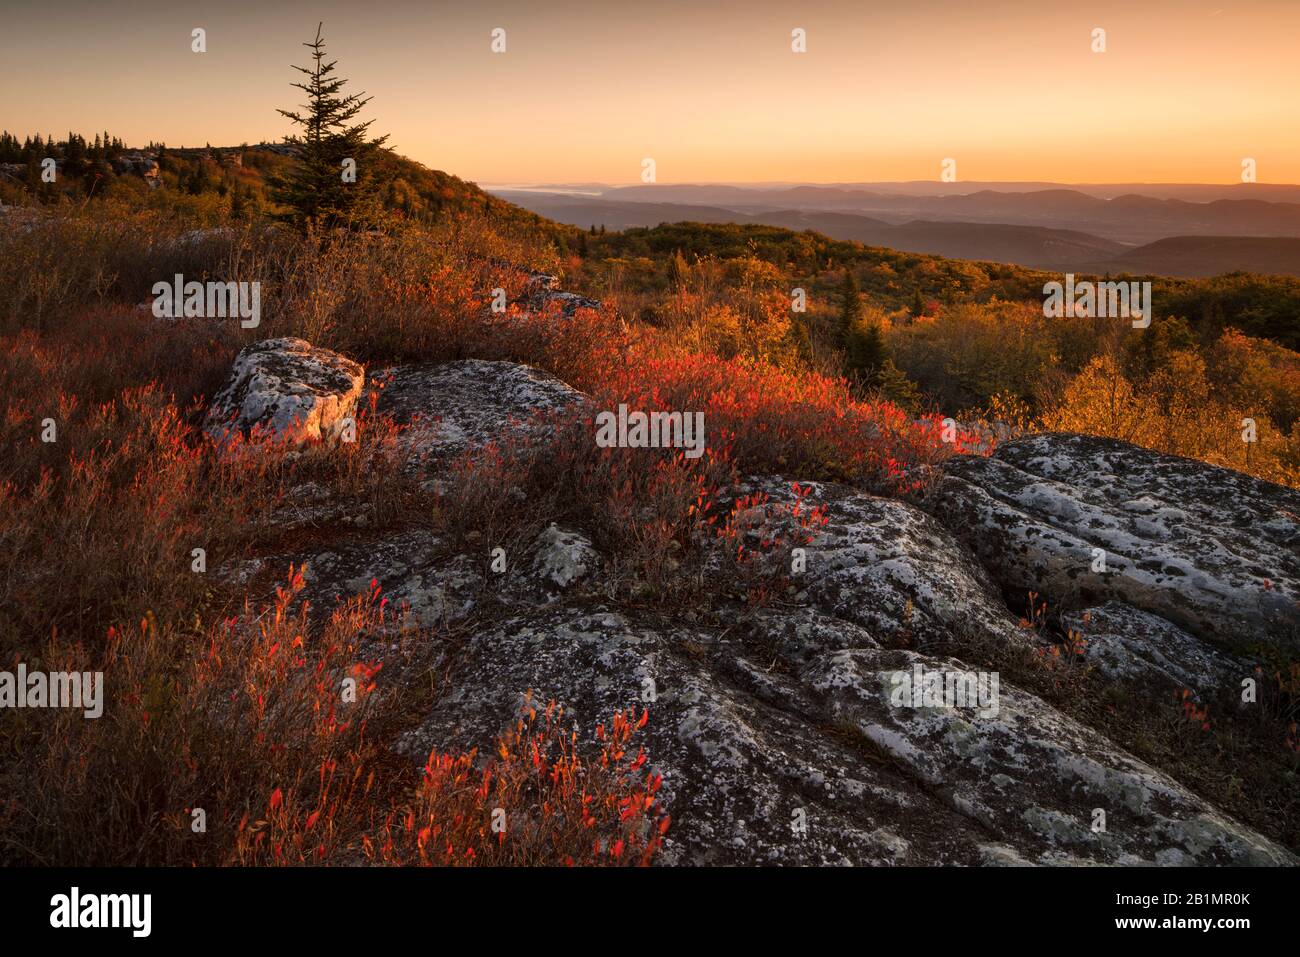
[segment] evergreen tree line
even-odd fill
[[[34,159],[38,162],[48,157],[71,162],[88,161],[112,161],[126,151],[126,146],[121,139],[110,135],[107,131],[96,133],[92,141],[81,135],[70,131],[62,141],[56,141],[52,134],[43,138],[40,134],[24,137],[22,141],[6,130],[0,133],[0,162],[25,164]]]

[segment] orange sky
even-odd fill
[[[0,126],[18,133],[109,130],[135,145],[154,139],[173,145],[224,145],[278,138],[288,130],[274,108],[298,102],[288,85],[318,18],[342,73],[375,97],[368,113],[400,153],[481,183],[636,182],[645,156],[656,159],[658,182],[937,180],[942,158],[955,158],[958,179],[1081,182],[1237,182],[1243,156],[1257,159],[1259,182],[1300,182],[1300,0],[1103,0],[840,2],[627,2],[623,0],[445,3],[335,0],[290,3],[144,0],[120,4],[56,1],[13,5],[0,25]],[[190,53],[190,30],[207,29],[208,53]],[[790,52],[790,30],[807,30],[808,53]],[[1107,29],[1107,53],[1090,52],[1092,28]],[[490,52],[490,30],[507,30],[507,52]]]

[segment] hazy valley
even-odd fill
[[[837,238],[908,251],[1045,268],[1069,268],[1082,272],[1157,272],[1180,276],[1210,276],[1235,270],[1300,276],[1300,189],[1267,186],[1151,188],[1150,194],[1128,191],[1146,187],[1062,187],[1046,184],[1020,192],[1021,184],[953,184],[936,196],[932,185],[923,193],[917,184],[896,184],[887,192],[880,183],[861,188],[833,186],[756,187],[714,186],[643,186],[600,188],[589,184],[564,191],[497,189],[496,194],[554,220],[585,228],[594,224],[616,229],[684,221],[752,223],[815,231]],[[1186,255],[1169,255],[1170,245],[1151,247],[1160,240],[1193,238],[1201,241],[1185,245]]]

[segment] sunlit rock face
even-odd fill
[[[237,435],[253,441],[288,446],[338,438],[354,413],[366,377],[361,365],[331,350],[316,347],[302,339],[284,338],[260,341],[244,348],[237,356],[225,387],[214,397],[206,419],[206,430],[221,444]]]

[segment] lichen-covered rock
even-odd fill
[[[600,556],[588,538],[575,531],[560,529],[553,523],[538,535],[534,545],[535,550],[533,569],[536,575],[549,585],[562,589],[587,576],[600,565]]]
[[[1108,603],[1062,616],[1062,627],[1076,634],[1086,642],[1084,660],[1108,678],[1133,683],[1153,682],[1158,685],[1190,690],[1202,697],[1215,694],[1230,685],[1234,687],[1251,674],[1251,664],[1221,651],[1156,615],[1116,602]]]
[[[1040,863],[1067,863],[1066,857],[1114,864],[1205,865],[1273,865],[1298,863],[1289,851],[1235,822],[1162,773],[1113,746],[1105,737],[1064,715],[1034,696],[999,682],[995,707],[913,706],[917,701],[898,694],[898,675],[913,675],[918,664],[924,671],[970,672],[959,660],[929,658],[904,650],[848,650],[824,655],[803,671],[802,679],[823,698],[827,717],[856,731],[900,761],[960,813],[980,823]]]
[[[339,601],[370,593],[373,581],[388,600],[387,614],[392,623],[431,627],[462,619],[473,610],[483,583],[487,557],[478,562],[468,556],[449,551],[438,538],[419,528],[385,533],[364,531],[294,556],[293,560],[303,567],[304,588],[302,595],[319,614],[327,614]],[[288,556],[265,562],[280,575],[288,568]]]
[[[745,630],[757,647],[769,650],[771,657],[801,668],[816,657],[831,651],[852,648],[879,648],[879,644],[868,630],[851,622],[824,614],[816,609],[805,607],[760,608],[754,611],[745,622]]]
[[[841,619],[858,624],[878,638],[907,642],[922,649],[934,644],[1025,644],[1032,637],[1018,626],[982,569],[960,542],[934,518],[907,503],[873,496],[834,483],[797,483],[808,491],[800,504],[804,512],[818,506],[826,507],[826,524],[812,529],[814,540],[805,547],[807,568],[796,578],[814,605]],[[776,479],[753,480],[745,490],[760,490],[769,496],[765,509],[778,521],[795,499],[792,483]]]
[[[364,383],[364,369],[357,363],[330,350],[315,347],[300,338],[283,338],[260,341],[243,348],[236,358],[227,384],[214,398],[206,418],[206,430],[221,444],[236,433],[245,437],[290,446],[316,440],[337,439],[353,414]]]
[[[559,278],[554,275],[538,272],[528,274],[525,280],[525,289],[531,294],[549,293],[558,289]]]
[[[1300,646],[1300,492],[1197,461],[1154,453],[1116,440],[1051,433],[1009,442],[988,458],[962,457],[952,460],[927,507],[977,553],[986,569],[1010,594],[1034,591],[1057,607],[1070,608],[1116,599],[1161,616],[1200,638],[1236,644],[1270,643],[1295,650]]]
[[[554,608],[523,614],[471,634],[460,651],[461,662],[424,724],[401,743],[404,751],[421,760],[433,749],[487,747],[518,712],[526,688],[535,701],[557,700],[589,745],[593,726],[619,709],[649,710],[646,747],[650,768],[664,776],[662,796],[674,821],[664,855],[666,864],[917,864],[1042,863],[1295,864],[1289,852],[1238,824],[1173,781],[1031,695],[1000,684],[994,715],[969,709],[896,707],[891,675],[914,666],[967,670],[960,662],[883,649],[850,624],[837,639],[835,621],[809,609],[787,630],[774,611],[724,637],[672,623],[599,609]],[[1095,809],[1106,811],[1106,831],[1093,831]]]
[[[665,777],[661,795],[674,819],[662,859],[666,864],[835,864],[976,863],[979,828],[918,789],[911,780],[863,755],[848,740],[825,734],[797,710],[799,690],[786,676],[765,674],[763,665],[724,655],[731,667],[715,674],[704,661],[721,650],[707,633],[631,620],[619,612],[558,609],[511,619],[471,636],[462,652],[464,660],[423,726],[402,743],[413,758],[423,760],[431,749],[490,747],[497,733],[518,714],[524,689],[532,689],[534,701],[554,699],[566,705],[566,717],[590,745],[594,726],[620,708],[649,709],[647,752],[652,768]],[[767,679],[770,687],[762,698],[741,685]]]
[[[446,363],[399,366],[387,369],[375,376],[371,387],[378,391],[377,410],[406,428],[401,438],[416,454],[412,461],[424,468],[435,471],[464,450],[493,441],[503,441],[533,426],[539,416],[559,411],[584,400],[584,395],[550,374],[526,365],[486,360],[469,360]]]

